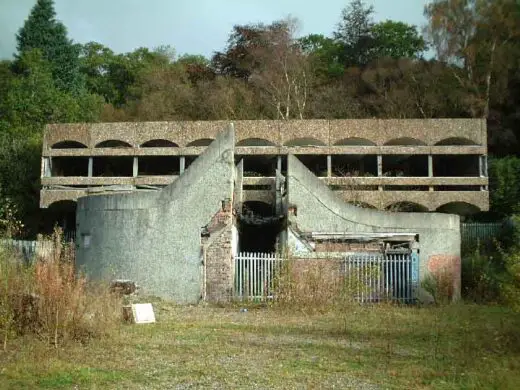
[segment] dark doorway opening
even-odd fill
[[[283,229],[283,218],[275,215],[274,206],[263,202],[254,201],[244,202],[241,213],[238,217],[239,245],[239,252],[246,252],[269,253],[275,252],[277,248],[278,237]]]
[[[51,204],[48,208],[44,210],[44,225],[41,233],[48,235],[52,234],[55,227],[60,227],[63,231],[66,240],[73,239],[76,228],[76,209],[77,205],[75,201],[59,201]]]

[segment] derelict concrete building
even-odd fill
[[[277,245],[287,244],[302,259],[319,257],[319,252],[332,252],[324,243],[332,237],[345,243],[337,252],[352,250],[352,242],[367,241],[388,245],[398,237],[419,249],[421,278],[441,268],[451,270],[455,291],[460,280],[460,229],[458,215],[426,212],[431,211],[466,214],[488,209],[487,147],[485,122],[480,120],[340,120],[333,121],[237,121],[229,130],[227,122],[175,122],[54,125],[46,128],[43,151],[41,206],[70,205],[77,200],[77,221],[71,222],[76,226],[78,261],[92,277],[133,279],[150,292],[182,302],[228,299],[232,295],[234,275],[233,257],[239,251],[274,251]],[[413,211],[418,213],[390,213],[377,210]]]

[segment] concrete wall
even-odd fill
[[[420,141],[420,144],[432,146],[444,140],[455,138],[468,140],[473,145],[487,146],[487,132],[486,121],[481,119],[351,119],[347,120],[247,120],[234,122],[237,142],[252,139],[263,139],[275,146],[281,147],[293,140],[302,139],[312,139],[325,146],[341,145],[346,140],[354,138],[362,138],[377,146],[382,146],[392,140],[410,138]],[[43,149],[44,156],[57,142],[68,141],[77,141],[90,149],[103,142],[109,140],[120,140],[136,148],[149,140],[162,139],[173,142],[182,148],[197,140],[204,139],[212,139],[230,123],[226,121],[179,121],[173,122],[94,123],[72,124],[52,124],[45,127]],[[103,150],[98,150],[96,155],[104,155]],[[247,147],[242,150],[247,153]]]
[[[422,279],[430,273],[448,272],[455,291],[455,297],[460,296],[460,221],[459,216],[453,215],[430,213],[392,213],[360,208],[347,204],[314,175],[294,156],[288,156],[288,207],[296,209],[295,213],[289,212],[289,222],[291,227],[303,232],[404,232],[416,233],[420,235],[420,274]]]
[[[222,201],[232,199],[234,172],[233,149],[235,142],[233,129],[231,125],[227,130],[219,134],[217,138],[177,180],[161,191],[92,196],[79,199],[77,211],[77,263],[93,279],[131,279],[143,288],[144,292],[173,300],[179,303],[194,303],[200,300],[202,292],[201,228],[210,222],[222,207]]]

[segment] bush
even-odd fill
[[[121,303],[119,298],[109,292],[108,286],[88,284],[85,276],[76,274],[74,259],[74,248],[72,244],[63,243],[61,231],[56,230],[51,238],[50,245],[44,246],[47,250],[39,255],[29,267],[15,254],[2,248],[0,255],[0,329],[4,334],[4,348],[10,335],[34,334],[56,346],[67,341],[79,341],[84,342],[91,338],[106,336],[119,323],[121,314]]]

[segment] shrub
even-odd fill
[[[84,275],[77,275],[74,262],[74,246],[63,242],[61,231],[56,230],[51,238],[50,245],[42,246],[47,250],[39,254],[31,265],[24,265],[15,253],[3,249],[0,255],[0,328],[4,333],[4,348],[11,334],[34,334],[53,344],[57,347],[60,343],[73,340],[83,342],[93,337],[100,337],[108,334],[120,320],[121,311],[120,298],[110,292],[108,286],[90,284]]]

